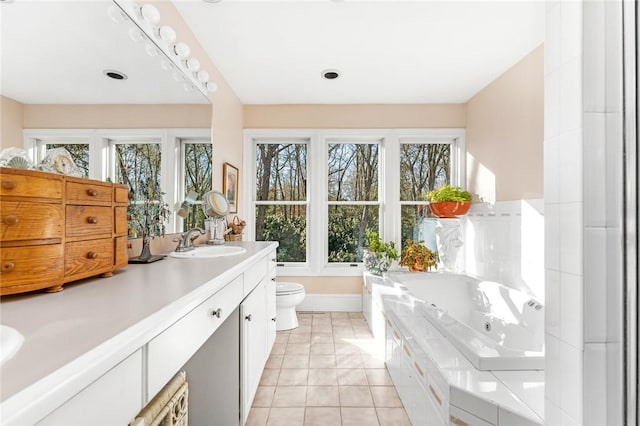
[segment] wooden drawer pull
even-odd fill
[[[19,220],[19,218],[15,215],[7,215],[4,219],[3,221],[5,224],[10,226],[18,224]]]
[[[403,344],[403,349],[407,355],[408,356],[411,358],[412,358],[412,354],[405,344],[404,346]]]
[[[451,424],[458,426],[468,426],[470,425],[466,422],[452,415],[451,414],[450,419]]]
[[[14,263],[9,261],[6,261],[2,263],[2,272],[8,272],[12,271],[15,267],[15,265]]]
[[[429,390],[431,394],[432,394],[436,401],[440,406],[442,406],[442,402],[440,398],[437,394],[433,387],[430,384],[429,386]]]
[[[94,197],[98,195],[98,191],[94,189],[90,188],[88,189],[87,190],[87,194],[92,197]]]
[[[97,252],[92,251],[88,252],[87,255],[86,255],[88,259],[97,259],[99,255],[98,254]]]
[[[421,377],[424,377],[424,373],[423,371],[418,364],[414,361],[414,366],[416,370]]]
[[[99,222],[98,217],[94,216],[90,216],[87,218],[87,222],[91,224],[97,224]]]
[[[15,188],[16,187],[16,183],[14,180],[10,179],[2,179],[2,181],[1,185],[3,189],[10,190]]]

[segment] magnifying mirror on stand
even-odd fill
[[[205,226],[209,231],[210,237],[206,243],[212,245],[220,245],[225,244],[224,236],[227,230],[227,220],[226,218],[230,207],[227,199],[220,191],[209,191],[203,195],[203,209],[206,216]]]

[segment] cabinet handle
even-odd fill
[[[1,185],[3,189],[10,190],[15,188],[16,187],[16,183],[14,180],[10,179],[3,179]]]
[[[433,387],[430,385],[429,384],[428,388],[430,392],[433,396],[438,404],[438,405],[442,406],[442,402],[440,398],[437,394]]]
[[[8,215],[4,218],[4,222],[5,224],[10,226],[15,225],[19,222],[19,218],[15,215]]]
[[[91,224],[97,224],[99,221],[98,217],[94,216],[90,216],[87,218],[87,222]]]
[[[452,415],[450,417],[450,423],[457,426],[468,426],[470,425],[466,422]]]
[[[416,370],[421,377],[424,377],[424,373],[423,371],[418,364],[414,361],[414,366]]]
[[[251,314],[247,314],[249,315],[245,316],[245,319],[249,321],[253,320],[252,319],[252,315]]]
[[[276,277],[272,277],[271,280],[271,281],[275,282],[276,281]]]
[[[15,267],[15,265],[13,262],[7,261],[2,263],[2,272],[8,272],[12,271]]]
[[[221,318],[222,313],[222,309],[221,308],[217,308],[219,309],[214,310],[212,314],[213,316],[217,318]]]
[[[87,189],[87,193],[89,196],[94,197],[98,195],[98,191],[94,189],[90,188],[91,189]]]
[[[271,318],[272,321],[275,322],[276,322],[276,317]]]
[[[86,257],[89,259],[97,259],[99,255],[98,254],[97,252],[91,251],[87,253]]]

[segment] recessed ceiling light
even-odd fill
[[[322,71],[321,76],[325,79],[331,80],[336,79],[340,76],[340,72],[338,70],[334,69],[329,69]]]
[[[117,80],[125,80],[128,78],[127,75],[119,71],[113,70],[105,70],[104,69],[103,74],[110,78]]]

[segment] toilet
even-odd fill
[[[298,322],[295,308],[305,299],[305,290],[302,284],[290,282],[276,282],[276,330],[278,331],[294,329],[298,327]]]

